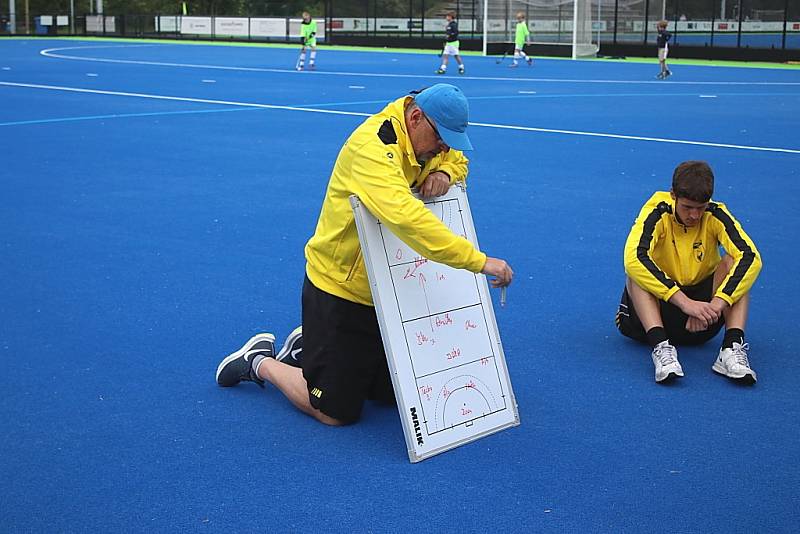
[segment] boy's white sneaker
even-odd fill
[[[678,360],[677,353],[677,349],[666,341],[661,341],[653,350],[651,355],[655,368],[655,381],[659,383],[669,379],[684,376],[682,368]]]
[[[747,354],[749,347],[748,343],[741,344],[733,341],[733,348],[721,348],[719,354],[712,368],[712,370],[722,375],[745,382],[755,383],[757,379],[755,371],[750,366]]]

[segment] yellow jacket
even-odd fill
[[[479,273],[485,265],[486,255],[478,250],[466,239],[456,235],[418,200],[411,193],[411,186],[420,186],[431,172],[442,171],[449,175],[451,184],[466,179],[468,161],[462,152],[453,149],[437,155],[422,167],[416,159],[404,120],[405,102],[412,97],[403,97],[391,103],[379,113],[370,117],[353,132],[342,148],[335,163],[315,232],[305,247],[306,272],[311,282],[321,290],[353,302],[369,305],[373,303],[352,209],[349,200],[351,194],[357,195],[366,208],[404,242],[419,254],[433,261]]]
[[[732,305],[749,291],[761,269],[761,258],[753,242],[723,204],[711,201],[699,224],[693,227],[686,227],[677,220],[674,214],[674,202],[669,192],[656,192],[643,207],[632,228],[626,242],[624,254],[625,270],[629,277],[648,292],[666,301],[683,286],[696,285],[713,274],[721,260],[719,245],[734,259],[734,265],[714,295]]]

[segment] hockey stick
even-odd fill
[[[496,64],[499,64],[503,62],[507,56],[508,55],[508,51],[504,51],[502,57],[496,60]]]
[[[303,38],[302,43],[301,50],[296,62],[295,69],[295,70],[299,70],[300,66],[300,62],[303,58],[305,54],[306,44],[306,40],[304,39]]]

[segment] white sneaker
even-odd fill
[[[747,353],[750,344],[733,342],[733,348],[724,348],[720,350],[719,355],[712,368],[715,372],[733,379],[740,379],[746,382],[754,383],[757,379],[755,371],[750,368]]]
[[[668,379],[678,377],[683,377],[684,375],[682,368],[678,360],[677,353],[677,349],[667,341],[663,341],[654,348],[651,355],[655,366],[655,378],[656,382],[662,382]]]

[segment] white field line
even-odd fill
[[[370,116],[370,113],[342,111],[307,107],[263,104],[255,103],[162,95],[114,91],[34,84],[7,82],[0,82],[0,86],[19,87],[46,90],[128,97],[149,99],[235,106],[240,107],[281,110],[365,117]],[[652,137],[556,129],[486,123],[470,122],[470,126],[510,130],[618,139],[627,140],[657,142],[745,150],[796,154],[800,154],[799,149],[754,146]]]
[[[310,75],[335,76],[347,76],[389,78],[434,79],[441,79],[442,76],[388,73],[333,72],[319,71],[298,73],[295,69],[281,69],[250,67],[241,67],[222,65],[212,65],[185,63],[97,58],[84,57],[56,53],[62,51],[107,48],[121,48],[129,45],[112,46],[64,47],[47,49],[40,51],[41,55],[53,58],[83,61],[172,67],[255,72],[262,72]],[[495,81],[523,83],[577,83],[600,84],[649,84],[666,85],[664,81],[658,80],[629,80],[585,79],[518,78],[478,76],[460,76],[458,80],[472,80]],[[800,86],[800,82],[757,82],[723,81],[670,81],[666,84],[673,85],[746,86]],[[130,45],[137,47],[160,45]]]

